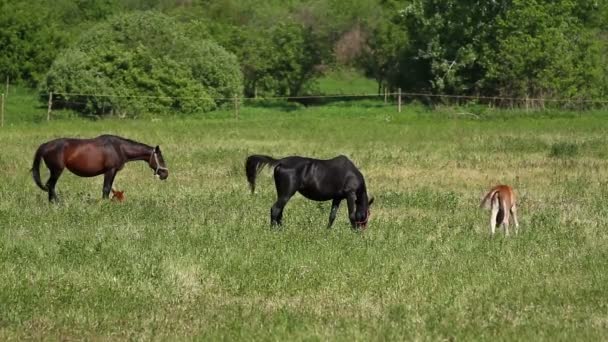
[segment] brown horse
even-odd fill
[[[40,145],[35,154],[32,169],[33,179],[40,188],[48,193],[49,202],[57,199],[55,186],[65,167],[80,177],[92,177],[104,174],[103,192],[102,197],[108,199],[116,173],[121,170],[126,162],[141,160],[145,160],[154,171],[154,175],[163,180],[168,177],[168,171],[161,153],[159,146],[154,147],[121,137],[110,135],[102,135],[93,139],[84,139],[62,138],[49,141]],[[39,168],[43,159],[50,172],[50,176],[45,186],[41,182]]]
[[[512,216],[515,226],[515,233],[518,234],[519,225],[517,217],[516,198],[513,188],[507,185],[497,185],[490,190],[483,199],[480,205],[482,207],[491,208],[490,228],[490,232],[492,236],[494,235],[496,226],[502,224],[505,228],[505,235],[509,236],[509,226],[510,216]]]

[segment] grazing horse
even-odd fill
[[[327,160],[323,160],[294,156],[278,159],[263,155],[251,155],[246,160],[245,166],[247,179],[250,185],[252,195],[255,191],[255,182],[257,174],[266,164],[274,167],[274,178],[277,194],[277,200],[271,208],[271,225],[282,225],[283,209],[291,197],[297,192],[309,199],[316,201],[333,201],[330,213],[328,228],[332,226],[340,204],[343,199],[347,201],[350,223],[353,228],[366,228],[370,215],[369,208],[373,201],[373,196],[369,201],[363,175],[347,157],[340,156]]]
[[[517,219],[516,198],[513,189],[507,185],[498,185],[489,190],[481,202],[480,207],[491,208],[490,227],[490,234],[494,236],[496,225],[503,225],[505,228],[505,235],[509,236],[509,223],[510,215],[512,215],[515,226],[515,233],[518,234],[519,224]]]
[[[33,162],[32,173],[35,183],[44,191],[48,192],[49,202],[58,199],[54,188],[65,167],[76,175],[83,177],[92,177],[104,174],[104,179],[102,198],[108,199],[116,173],[121,170],[126,162],[141,160],[145,160],[154,171],[154,175],[163,180],[168,177],[168,171],[161,153],[159,146],[154,147],[121,137],[110,135],[102,135],[96,138],[87,139],[60,138],[41,144],[35,154]],[[50,177],[44,186],[41,181],[39,167],[42,159],[50,171]]]

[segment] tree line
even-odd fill
[[[588,100],[608,98],[608,7],[605,0],[292,0],[59,0],[52,2],[41,0],[0,0],[0,77],[16,80],[41,92],[55,91],[67,93],[123,95],[122,98],[63,97],[65,104],[84,111],[99,113],[110,111],[160,111],[170,108],[184,113],[213,110],[219,101],[195,102],[188,98],[227,98],[237,94],[247,96],[296,96],[315,93],[315,80],[329,70],[344,67],[355,68],[377,81],[379,93],[385,89],[438,94],[527,98]],[[154,103],[132,100],[137,96],[162,96],[165,100]]]

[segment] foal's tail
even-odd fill
[[[31,171],[32,172],[32,176],[35,182],[43,191],[47,191],[48,193],[48,188],[43,184],[42,183],[40,176],[40,165],[45,146],[43,143],[37,150],[34,157],[33,164]]]
[[[484,208],[488,209],[491,207],[491,203],[494,197],[499,193],[499,189],[496,187],[489,191],[483,199],[480,204],[480,208]]]
[[[256,177],[259,171],[266,165],[273,166],[279,161],[269,156],[261,155],[252,155],[247,158],[245,164],[245,168],[247,179],[249,183],[251,190],[252,195],[255,190],[255,183]]]

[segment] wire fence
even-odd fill
[[[162,101],[210,101],[228,103],[232,102],[236,118],[238,118],[242,105],[262,105],[266,102],[275,101],[297,102],[306,105],[319,105],[340,102],[356,101],[365,99],[374,101],[379,105],[394,107],[397,112],[401,112],[403,106],[414,102],[433,107],[440,106],[467,106],[476,105],[494,108],[534,111],[549,109],[557,109],[579,111],[608,108],[608,100],[584,99],[572,99],[495,96],[438,94],[407,92],[403,92],[399,89],[391,92],[360,94],[329,94],[290,96],[267,96],[245,97],[236,94],[232,97],[189,97],[138,95],[96,94],[59,92],[49,92],[48,97],[46,120],[51,120],[53,111],[58,109],[67,108],[73,109],[78,108],[83,109],[90,105],[92,98],[102,109],[102,114],[108,114],[104,108],[108,108],[109,113],[114,113],[113,103],[112,99],[128,100],[129,98]],[[4,126],[5,120],[5,106],[8,99],[4,94],[0,94],[0,126]]]

